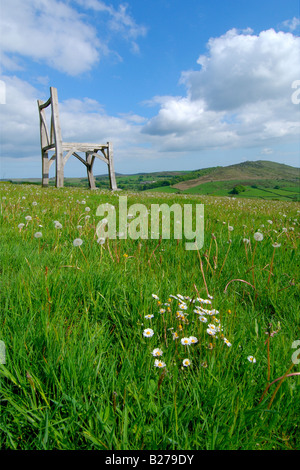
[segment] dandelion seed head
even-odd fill
[[[254,232],[254,237],[255,241],[262,241],[263,239],[263,234],[260,232],[256,232],[255,234]]]
[[[83,240],[79,238],[77,238],[73,241],[73,245],[74,247],[78,246],[81,246],[83,242]]]

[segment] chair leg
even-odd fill
[[[56,151],[56,187],[59,188],[63,188],[64,186],[64,167],[63,156],[63,152],[58,149]]]
[[[43,152],[42,157],[42,187],[48,187],[49,181],[49,163],[48,156],[47,152]]]
[[[108,156],[108,168],[110,183],[110,188],[113,190],[117,190],[117,185],[115,175],[113,157],[113,148],[111,143],[109,141],[108,144],[108,152],[107,150]]]
[[[87,173],[90,189],[94,190],[95,188],[96,190],[95,180],[93,175],[92,166],[93,168],[94,158],[91,154],[87,152],[86,155],[87,169]]]

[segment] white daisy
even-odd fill
[[[198,342],[198,339],[196,338],[197,337],[191,336],[189,338],[191,342],[191,344],[194,344]]]
[[[191,363],[189,359],[187,358],[185,359],[184,359],[182,363],[184,367],[187,367],[191,365]]]
[[[190,338],[185,337],[181,339],[181,344],[184,345],[190,345],[191,343],[191,342]]]
[[[163,351],[159,348],[155,348],[152,352],[152,355],[156,357],[162,356],[163,355]]]
[[[156,359],[154,363],[154,366],[160,368],[162,368],[166,366],[166,365],[163,361]]]
[[[154,331],[152,329],[148,328],[143,331],[143,336],[146,337],[152,337],[154,335]]]
[[[255,357],[251,355],[247,357],[248,361],[252,363],[255,363],[256,361]]]

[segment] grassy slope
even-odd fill
[[[183,182],[175,185],[178,189],[185,190],[199,185],[204,183],[216,181],[236,181],[245,182],[255,180],[281,180],[299,183],[300,174],[299,173],[300,170],[286,165],[267,161],[257,161],[255,162],[246,162],[235,165],[231,165],[226,167],[219,167],[212,170],[210,174],[204,176],[196,179]]]
[[[96,244],[97,205],[108,202],[117,206],[119,195],[68,188],[61,190],[15,185],[1,185],[1,282],[0,339],[6,343],[7,365],[0,365],[1,408],[0,449],[77,449],[173,450],[222,449],[226,450],[277,449],[287,450],[300,448],[299,424],[300,402],[299,376],[287,377],[272,400],[278,382],[274,383],[259,403],[267,384],[280,377],[291,367],[292,343],[299,338],[299,207],[298,203],[239,200],[200,196],[205,206],[205,243],[200,255],[203,265],[202,272],[197,252],[185,250],[183,240],[112,240],[104,245]],[[164,304],[171,294],[207,298],[207,291],[214,297],[212,306],[220,312],[208,320],[214,324],[219,318],[232,347],[227,347],[221,339],[210,337],[191,307],[186,321],[176,319],[177,304],[171,299],[171,312],[160,313],[161,306],[151,296],[155,292]],[[139,201],[149,207],[153,203],[199,203],[195,196],[124,192],[128,197],[128,206]],[[181,335],[196,335],[200,341],[190,349],[172,339],[174,330]],[[155,369],[151,352],[157,347],[162,347],[166,369]],[[263,232],[264,240],[256,244],[252,235],[259,229]],[[152,338],[144,338],[142,333],[149,325],[156,333]],[[270,323],[270,332],[278,331],[270,340],[269,356],[266,341]],[[74,247],[72,243],[77,236],[83,239],[82,247]],[[181,367],[184,357],[191,358],[192,367]],[[54,229],[54,219],[62,222],[62,229]],[[255,355],[255,365],[246,360],[249,355]],[[43,238],[36,239],[33,234],[42,230]],[[282,245],[274,251],[272,244],[276,241]],[[144,319],[147,313],[153,313],[153,319]],[[32,220],[27,223],[24,218],[31,214]],[[290,372],[299,372],[298,364]],[[235,279],[243,279],[250,284],[245,284]],[[251,243],[244,245],[245,236]]]

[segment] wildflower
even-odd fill
[[[254,232],[254,237],[255,241],[262,241],[263,239],[263,234],[260,232],[256,232],[255,234]]]
[[[191,344],[194,344],[198,342],[198,339],[196,337],[192,336],[189,337]]]
[[[56,229],[61,229],[62,228],[62,224],[58,221],[54,221],[54,225]]]
[[[186,345],[190,345],[191,343],[191,339],[186,337],[185,337],[181,339],[181,344]]]
[[[247,357],[248,361],[254,363],[256,362],[256,360],[254,356],[251,355]]]
[[[152,329],[148,328],[143,331],[143,336],[146,337],[152,337],[154,335],[154,331]]]
[[[207,299],[197,298],[197,300],[201,303],[207,304],[211,304],[211,300]]]
[[[40,232],[36,232],[34,235],[35,238],[41,238],[42,237],[42,233]]]
[[[159,348],[157,348],[153,350],[152,353],[153,356],[158,357],[162,355],[163,353],[163,351]]]
[[[78,246],[81,246],[83,242],[83,240],[79,238],[77,238],[73,241],[73,245],[74,247]]]
[[[152,297],[157,300],[159,300],[159,298],[156,294],[152,294]]]
[[[152,314],[149,314],[145,315],[146,320],[147,319],[150,319],[154,317],[154,315]]]
[[[233,346],[232,345],[229,341],[228,339],[224,338],[224,343],[229,347]]]
[[[154,366],[160,368],[162,368],[166,366],[166,365],[163,361],[156,359],[154,363]]]
[[[187,308],[188,308],[186,304],[182,303],[179,305],[179,308],[183,310],[187,310]]]
[[[199,316],[199,320],[204,323],[206,323],[208,321],[206,317],[202,316]]]
[[[176,314],[177,319],[185,320],[183,319],[185,318],[183,313],[179,311],[177,311]]]
[[[177,332],[176,332],[172,333],[172,335],[174,340],[178,338],[179,338],[179,336]]]
[[[187,358],[185,359],[184,359],[182,363],[184,367],[187,367],[191,365],[191,363],[189,359]]]
[[[207,328],[207,333],[212,336],[214,336],[216,333],[216,329],[214,328]]]
[[[159,310],[161,314],[165,313],[166,310],[162,308]]]

